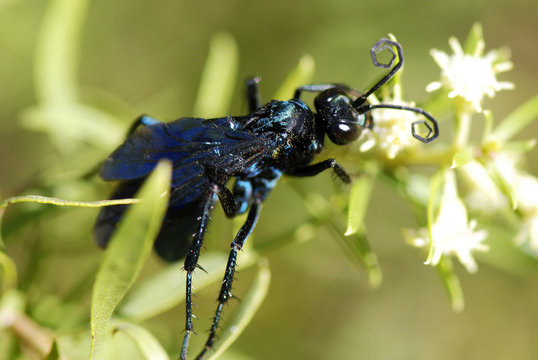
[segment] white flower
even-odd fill
[[[380,152],[389,159],[393,159],[402,151],[417,144],[417,140],[413,138],[411,130],[413,122],[417,121],[418,117],[414,112],[392,109],[388,109],[380,108],[375,110],[375,119],[372,131],[364,131],[361,140],[360,151],[365,153],[376,146],[376,151]],[[396,100],[383,101],[382,103],[398,105],[413,106],[415,105]]]
[[[493,50],[482,56],[485,44],[482,38],[478,41],[473,53],[469,54],[464,53],[460,44],[456,38],[452,37],[448,40],[454,54],[450,55],[437,49],[432,49],[430,53],[434,59],[441,68],[441,77],[440,81],[433,82],[427,85],[426,90],[430,92],[438,89],[444,87],[450,90],[449,97],[452,98],[458,96],[462,98],[478,112],[482,112],[481,102],[484,96],[493,97],[495,93],[501,90],[514,88],[514,84],[510,82],[499,82],[495,74],[510,70],[513,65],[510,61],[501,61],[501,51],[497,50]]]
[[[431,242],[428,238],[427,229],[420,229],[414,239],[411,240],[412,244],[418,247],[423,247],[430,244],[430,254],[425,264],[434,266],[438,264],[442,256],[447,255],[455,255],[470,273],[477,272],[477,265],[472,255],[473,251],[488,251],[489,247],[483,243],[488,234],[486,230],[475,230],[476,225],[476,221],[472,220],[468,221],[467,211],[463,203],[458,196],[456,186],[455,176],[453,171],[447,171],[439,213],[432,226],[431,231]]]

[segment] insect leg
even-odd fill
[[[194,235],[190,249],[185,259],[184,268],[187,272],[186,277],[186,325],[184,338],[180,357],[182,360],[186,360],[189,341],[193,330],[192,318],[194,317],[192,313],[192,274],[198,264],[198,260],[205,232],[209,221],[211,208],[212,209],[215,198],[215,194],[213,191],[205,200],[203,204],[202,213],[199,220],[200,221],[197,232]]]
[[[345,183],[350,183],[351,181],[350,177],[341,165],[338,164],[335,159],[328,159],[318,163],[295,169],[286,172],[286,174],[293,176],[304,177],[308,177],[317,175],[325,170],[332,168],[335,174]]]
[[[128,133],[127,131],[127,136],[131,135],[138,127],[142,125],[145,126],[151,125],[162,122],[158,120],[151,117],[147,115],[142,115],[135,119],[135,120],[129,128]]]
[[[238,251],[242,249],[243,245],[255,226],[260,214],[261,206],[261,199],[257,199],[252,205],[248,214],[247,219],[238,232],[235,238],[231,244],[231,248],[221,288],[218,299],[218,305],[213,320],[209,335],[204,348],[195,359],[202,359],[206,352],[211,349],[214,343],[220,320],[223,307],[228,300],[232,297],[232,293],[231,293],[235,270]]]
[[[251,202],[253,188],[252,183],[248,180],[240,179],[236,179],[233,188],[233,194],[235,199],[236,205],[236,210],[237,208],[236,214],[241,214],[245,213],[248,209]]]
[[[247,97],[249,108],[249,112],[253,112],[258,109],[262,106],[260,93],[259,88],[260,77],[255,77],[247,80],[246,85],[247,85],[246,90]]]
[[[220,202],[225,214],[229,218],[234,217],[237,213],[237,209],[238,209],[235,197],[230,190],[223,185],[215,184],[214,186],[214,190],[217,194],[219,198]]]

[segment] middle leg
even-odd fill
[[[215,340],[221,317],[222,310],[225,304],[232,296],[232,285],[234,278],[237,257],[238,251],[242,249],[243,245],[255,226],[260,214],[261,206],[261,200],[257,199],[252,205],[248,214],[247,219],[239,231],[231,244],[231,248],[221,288],[218,299],[218,304],[208,338],[204,347],[195,359],[202,359],[206,352],[212,348]]]
[[[185,259],[184,268],[187,272],[186,277],[186,316],[185,335],[183,341],[180,357],[181,360],[186,360],[190,337],[193,331],[193,325],[192,320],[194,316],[192,312],[192,276],[193,272],[198,266],[198,260],[204,237],[210,217],[210,213],[215,200],[215,193],[212,191],[204,201],[202,207],[202,212],[200,217],[200,221],[197,232],[194,235],[190,249]]]

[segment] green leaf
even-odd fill
[[[2,294],[11,289],[15,288],[17,281],[17,269],[14,261],[2,250],[0,250],[0,272],[2,276],[1,279],[1,292]],[[1,235],[0,237],[0,244],[1,242]]]
[[[6,330],[0,330],[0,349],[3,349],[0,353],[0,360],[9,360],[18,359],[17,355],[21,354],[20,353],[20,341],[14,333],[10,331]]]
[[[487,241],[490,249],[486,252],[478,254],[481,263],[487,263],[505,272],[513,275],[525,277],[538,272],[538,254],[531,251],[528,247],[529,243],[524,236],[530,234],[524,230],[530,230],[521,227],[521,218],[515,213],[511,213],[501,222],[494,218],[483,216],[476,219],[480,225],[487,229],[489,235]]]
[[[209,52],[204,69],[201,80],[196,102],[194,108],[194,113],[196,117],[211,118],[222,116],[228,112],[237,76],[239,58],[238,53],[238,47],[233,36],[227,33],[219,33],[212,37],[209,49]]]
[[[41,131],[47,133],[51,138],[57,148],[65,152],[71,152],[75,149],[83,148],[83,145],[88,143],[96,147],[110,152],[112,144],[116,144],[121,141],[124,134],[124,127],[119,125],[120,121],[112,115],[94,107],[79,103],[71,102],[59,104],[42,103],[29,107],[23,111],[20,118],[21,124],[25,127],[34,131]]]
[[[114,117],[98,109],[78,103],[79,87],[77,78],[80,35],[88,5],[88,1],[55,0],[50,2],[45,12],[44,18],[37,42],[35,56],[35,86],[38,105],[31,106],[22,113],[21,120],[22,124],[31,129],[45,132],[49,134],[56,147],[64,152],[72,151],[84,143],[90,143],[106,149],[112,144],[116,143],[121,139],[122,130]]]
[[[286,100],[291,98],[297,88],[310,82],[314,73],[315,67],[315,63],[313,58],[309,55],[303,55],[300,59],[297,65],[288,75],[279,88],[275,94],[273,98],[279,100]]]
[[[377,288],[381,285],[383,277],[381,268],[376,255],[371,248],[366,234],[366,230],[363,226],[359,231],[355,233],[351,236],[347,236],[343,238],[349,248],[356,257],[365,268],[367,272],[369,286],[373,288]]]
[[[37,42],[35,70],[36,93],[40,102],[61,103],[74,101],[78,95],[76,75],[78,66],[78,46],[80,42],[80,34],[88,4],[87,0],[72,1],[68,0],[56,0],[51,2],[47,8]]]
[[[427,204],[429,199],[430,189],[430,179],[422,174],[406,174],[405,181],[401,184],[394,184],[397,186],[402,186],[405,195],[414,203],[420,206],[422,210]]]
[[[154,240],[160,229],[161,224],[168,202],[171,171],[171,164],[167,162],[160,162],[155,170],[142,187],[139,193],[141,203],[128,209],[123,219],[112,237],[97,274],[93,292],[91,308],[91,322],[92,344],[90,359],[103,359],[105,340],[108,334],[108,323],[117,305],[134,282],[152,249]]]
[[[508,140],[517,133],[538,117],[538,94],[521,105],[505,118],[495,129],[492,134],[502,141],[506,141]]]
[[[138,322],[149,318],[164,312],[172,308],[185,300],[185,272],[181,271],[182,264],[174,263],[164,269],[145,281],[134,289],[127,295],[118,308],[118,313],[122,316]],[[200,264],[207,272],[196,271],[193,277],[193,281],[198,291],[213,283],[220,281],[226,265],[228,256],[221,253],[210,253],[200,257]],[[256,254],[251,251],[246,251],[241,253],[238,260],[243,270],[256,263],[258,258]]]
[[[214,349],[215,350],[209,360],[215,360],[235,341],[248,325],[266,297],[269,287],[271,275],[267,259],[262,257],[258,263],[259,269],[253,282],[248,291],[242,300],[240,306],[234,314],[225,328],[220,335],[220,337]]]
[[[46,357],[45,360],[56,360],[61,359],[58,347],[58,343],[57,343],[56,339],[54,339],[50,351]]]
[[[491,135],[493,127],[493,115],[491,111],[489,110],[483,110],[482,115],[483,113],[484,119],[484,128],[482,138],[482,143],[484,143],[488,141],[491,137]]]
[[[483,32],[482,27],[480,23],[475,23],[472,27],[466,40],[463,48],[465,54],[474,54],[479,47],[479,44],[484,42]],[[481,52],[475,55],[477,56],[481,56],[484,49],[482,48]]]
[[[361,230],[364,226],[364,220],[375,179],[366,175],[360,177],[352,184],[349,201],[347,223],[347,228],[344,235],[347,236],[354,234]]]
[[[438,200],[442,193],[442,188],[446,174],[447,170],[442,167],[432,178],[430,184],[430,192],[428,200],[427,209],[427,219],[429,239],[433,238],[432,237],[432,229],[435,219],[436,214],[439,207]],[[430,241],[428,256],[426,262],[427,263],[431,262],[433,255],[433,248]]]
[[[113,324],[113,332],[122,332],[129,336],[133,340],[140,350],[144,358],[150,360],[168,360],[169,358],[167,353],[162,346],[152,334],[143,327],[124,321],[118,321]]]
[[[474,149],[470,147],[468,147],[458,152],[454,155],[452,160],[451,169],[454,169],[460,166],[462,166],[468,163],[473,160],[474,160]]]
[[[505,151],[511,152],[524,153],[530,151],[535,147],[536,143],[536,139],[532,139],[530,140],[522,141],[518,141],[508,142],[504,144],[502,149]]]
[[[300,226],[287,229],[279,233],[273,235],[266,241],[256,246],[256,250],[260,253],[265,253],[268,251],[277,249],[294,242],[301,243],[309,241],[315,236],[319,226],[327,221],[327,219],[322,220],[312,216],[301,225]]]
[[[491,178],[497,185],[502,192],[507,196],[511,206],[514,211],[518,206],[518,202],[515,191],[511,184],[506,178],[501,170],[500,171],[494,162],[488,162],[485,167],[489,174]]]
[[[65,200],[53,197],[49,197],[38,195],[24,195],[22,196],[12,197],[0,202],[0,208],[3,208],[13,204],[25,202],[35,203],[48,204],[59,206],[64,206],[87,207],[93,208],[94,207],[100,207],[118,205],[122,205],[138,203],[140,199],[134,199],[130,198],[126,199],[122,199],[104,200],[88,202],[82,201],[75,201]]]
[[[1,289],[1,295],[5,294],[7,291],[15,288],[17,283],[17,270],[15,262],[5,253],[5,245],[2,238],[2,218],[4,210],[0,205],[0,259]]]
[[[451,259],[446,256],[442,256],[437,266],[435,267],[442,280],[449,295],[453,311],[458,312],[463,311],[464,307],[464,301],[463,292],[458,278],[453,269],[453,265]]]
[[[333,209],[330,203],[320,194],[318,192],[310,191],[298,182],[294,181],[290,182],[290,186],[298,193],[302,200],[305,208],[313,218],[317,221],[323,221],[328,219],[332,214]]]

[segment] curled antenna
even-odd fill
[[[370,111],[374,109],[383,108],[402,110],[409,111],[421,114],[429,120],[420,120],[414,121],[411,125],[412,136],[420,141],[424,143],[429,143],[438,138],[439,134],[439,129],[438,124],[436,120],[431,114],[424,110],[420,108],[401,105],[391,104],[378,104],[374,105],[370,104],[364,104],[356,109],[362,114]],[[417,127],[423,124],[428,130],[428,134],[424,137],[418,134]]]
[[[374,44],[370,50],[371,56],[374,66],[384,68],[391,68],[391,70],[369,90],[367,91],[353,102],[353,106],[358,107],[365,103],[367,98],[368,97],[393,78],[403,65],[404,61],[402,46],[398,43],[389,39],[383,38]],[[393,55],[387,64],[379,62],[377,58],[377,53],[387,50]],[[394,46],[397,50],[397,56],[394,50]],[[398,62],[394,64],[397,58]]]
[[[365,113],[378,108],[384,108],[402,110],[414,112],[424,116],[429,120],[417,120],[412,123],[412,136],[424,143],[428,143],[436,139],[439,135],[439,129],[437,121],[433,116],[426,111],[420,108],[393,104],[378,104],[374,105],[367,103],[367,97],[374,93],[374,92],[393,78],[403,65],[404,59],[402,47],[399,43],[386,38],[382,38],[374,44],[370,51],[373,63],[375,67],[390,68],[390,71],[369,90],[355,100],[352,105],[361,113]],[[377,53],[387,50],[393,55],[388,63],[382,63],[377,60]],[[417,127],[423,124],[428,130],[428,134],[424,137],[418,134]],[[396,47],[397,55],[394,50]]]

